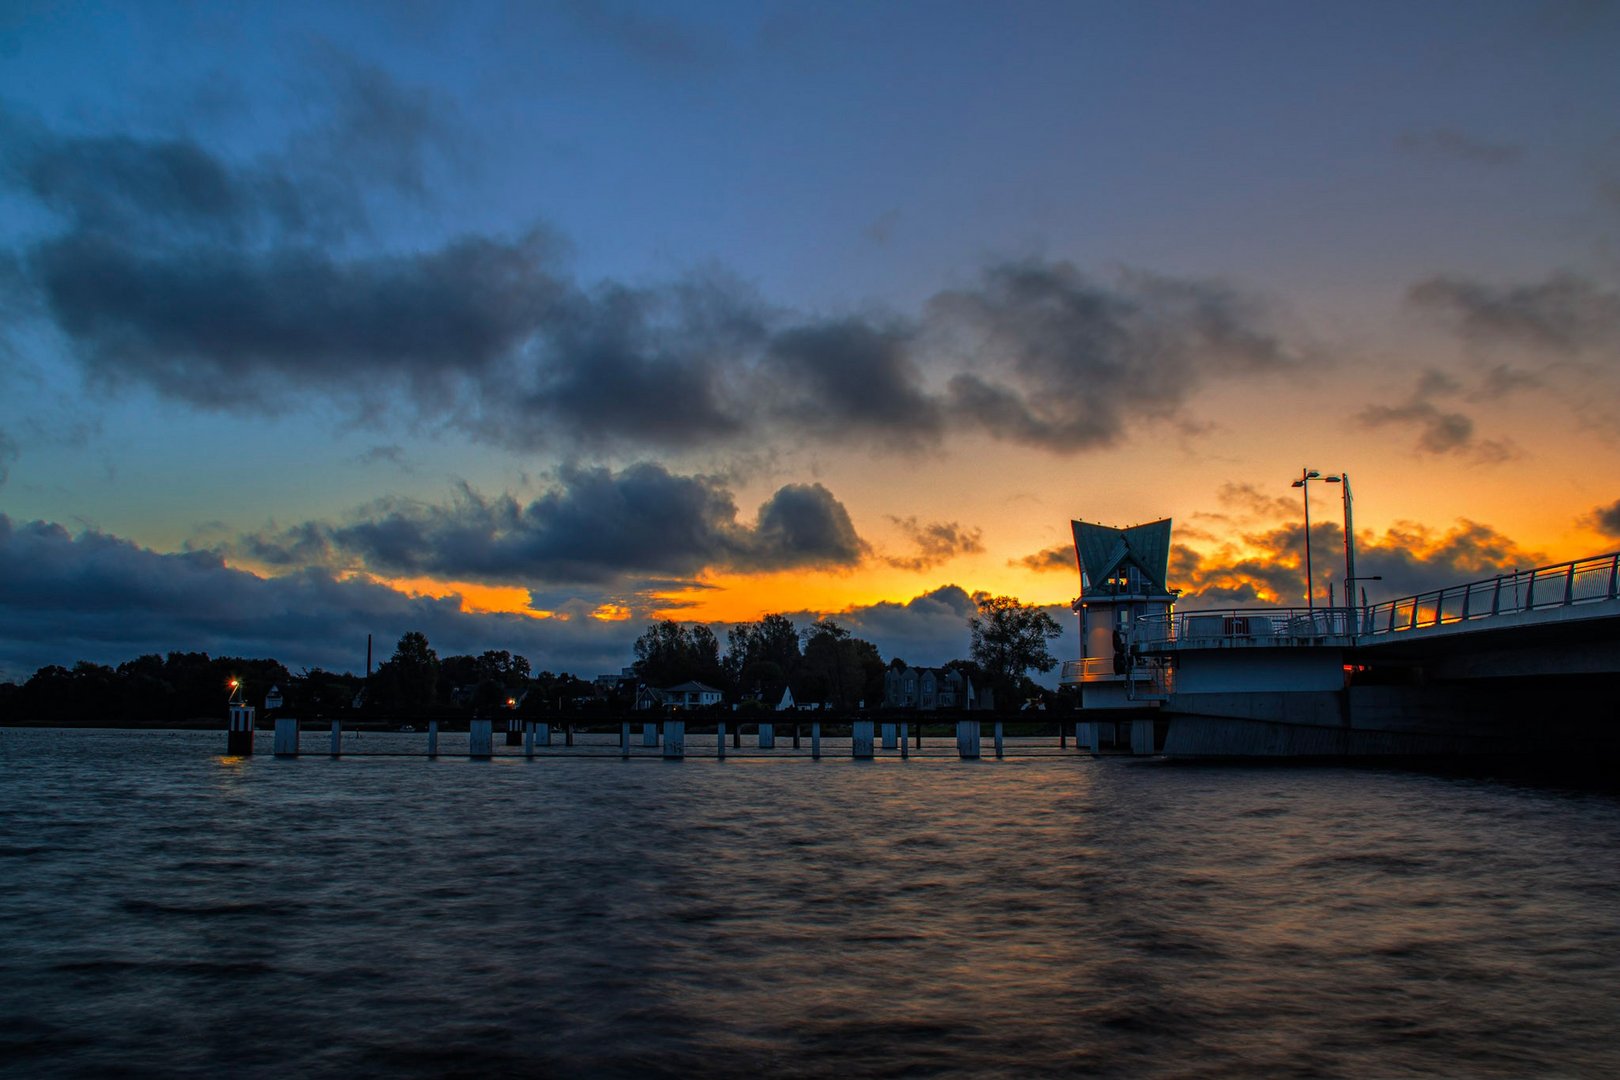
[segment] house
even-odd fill
[[[974,709],[980,707],[979,696],[970,679],[957,669],[901,666],[890,668],[885,674],[885,688],[884,707],[889,708],[909,708],[927,711],[942,709]]]
[[[637,710],[664,707],[686,709],[693,709],[720,705],[724,696],[722,691],[696,681],[690,681],[670,688],[659,688],[643,687],[638,691],[636,706]]]

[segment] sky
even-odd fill
[[[1175,521],[1171,581],[1187,607],[1305,603],[1303,469],[1351,476],[1358,569],[1373,600],[1617,549],[1620,531],[1620,5],[1589,0],[1506,3],[654,3],[102,4],[11,2],[0,14],[0,679],[25,679],[36,667],[181,649],[277,658],[292,668],[363,669],[367,633],[384,656],[404,631],[423,630],[441,654],[507,648],[541,670],[616,673],[651,619],[728,624],[775,612],[831,618],[914,665],[966,656],[974,594],[1008,594],[1049,608],[1070,630],[1053,651],[1078,653],[1068,605],[1080,590],[1068,522]],[[1343,485],[1309,486],[1316,601],[1342,586]]]

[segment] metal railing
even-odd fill
[[[1384,602],[1360,611],[1359,635],[1379,635],[1490,618],[1494,616],[1554,608],[1615,599],[1620,578],[1620,553],[1612,553],[1489,578]]]
[[[1179,644],[1216,645],[1258,644],[1273,645],[1320,643],[1324,638],[1349,636],[1354,621],[1353,613],[1344,608],[1272,608],[1262,609],[1234,608],[1146,615],[1136,621],[1132,643],[1145,648]]]
[[[1103,675],[1112,676],[1116,674],[1112,657],[1091,657],[1064,661],[1060,673],[1060,682],[1067,683],[1093,679]]]

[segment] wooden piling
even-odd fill
[[[493,724],[491,720],[483,719],[470,720],[469,731],[469,758],[486,759],[493,756]]]
[[[858,760],[871,760],[874,755],[874,723],[870,720],[857,720],[852,722],[851,729],[851,750],[852,758]]]
[[[980,740],[981,734],[979,721],[974,720],[963,720],[957,722],[957,742],[960,758],[964,760],[974,760],[980,758]]]
[[[274,733],[273,752],[276,756],[297,756],[299,752],[299,721],[295,718],[283,717],[276,720]]]

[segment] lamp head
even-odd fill
[[[1323,478],[1325,483],[1338,483],[1342,482],[1343,477],[1336,475],[1330,475]]]

